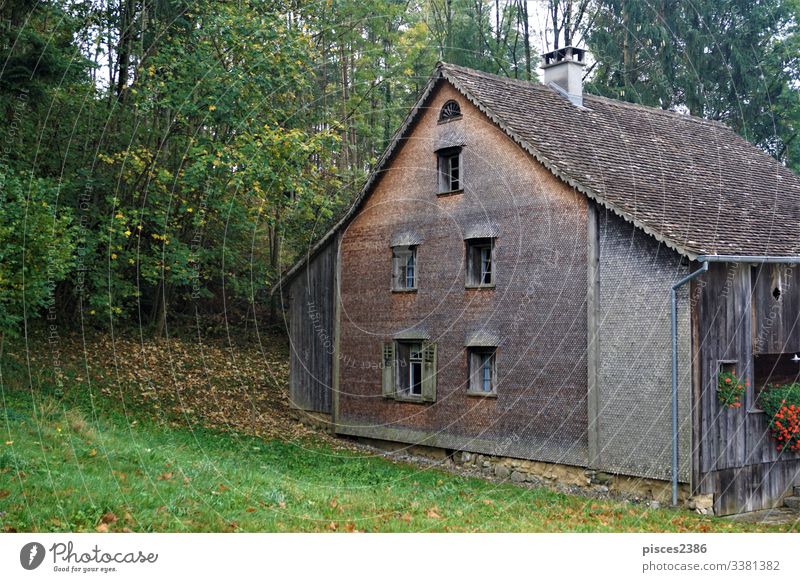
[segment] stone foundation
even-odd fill
[[[291,417],[306,426],[330,434],[334,434],[334,425],[331,414],[327,414],[318,412],[314,412],[295,408],[291,408]]]
[[[614,474],[568,465],[481,454],[464,451],[453,451],[435,447],[416,445],[366,438],[356,438],[359,442],[382,450],[423,457],[438,461],[451,460],[455,465],[478,471],[488,476],[517,483],[547,484],[583,487],[588,491],[599,492],[630,499],[649,500],[653,508],[670,505],[672,498],[672,484],[667,481]],[[703,514],[713,514],[713,495],[698,495],[691,498],[688,484],[680,483],[678,494],[679,505]]]

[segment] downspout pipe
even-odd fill
[[[672,348],[672,473],[672,505],[676,506],[678,502],[678,476],[679,454],[678,421],[678,353],[677,296],[677,289],[709,270],[709,262],[705,259],[701,267],[680,280],[673,285],[671,291],[671,316]]]

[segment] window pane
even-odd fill
[[[410,351],[409,382],[409,392],[413,395],[422,395],[422,390],[421,382],[422,380],[422,348],[421,344],[410,344]]]
[[[421,389],[422,367],[422,362],[412,362],[410,369],[411,374],[410,381],[410,393],[414,395],[421,395],[422,391]]]
[[[460,177],[459,156],[455,155],[449,159],[450,165],[450,190],[456,190],[460,189]]]
[[[491,363],[492,361],[491,354],[482,354],[481,359],[482,359],[481,370],[482,388],[484,392],[492,392],[491,379],[491,375],[492,369]]]
[[[491,258],[491,247],[482,247],[480,250],[480,284],[491,284],[491,274],[492,269]]]
[[[393,288],[401,290],[406,289],[412,289],[416,287],[415,274],[416,252],[416,246],[400,246],[393,248]]]

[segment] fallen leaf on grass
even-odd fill
[[[256,508],[252,507],[249,507],[244,510],[248,513],[252,513],[256,511]]]
[[[2,499],[9,496],[11,491],[3,489],[1,490],[0,491],[0,499]]]
[[[435,519],[440,519],[441,515],[438,514],[437,509],[439,509],[434,507],[434,508],[429,509],[426,513],[427,517]]]
[[[329,529],[332,531],[336,531],[338,527],[336,523],[337,522],[333,522],[333,521],[329,523],[328,528]]]
[[[115,523],[118,519],[116,515],[113,512],[109,511],[102,516],[100,520],[101,525],[102,524],[111,524]]]
[[[163,480],[167,481],[172,480],[174,476],[172,472],[164,472],[156,479],[159,480]]]
[[[106,533],[109,531],[108,524],[105,523],[101,523],[95,528],[96,532],[101,533]]]

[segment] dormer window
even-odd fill
[[[446,193],[457,192],[463,189],[462,170],[462,159],[461,154],[462,148],[458,147],[452,147],[439,150],[437,153],[438,157],[439,175],[439,193],[442,194]]]
[[[455,101],[451,100],[445,103],[442,107],[439,118],[439,122],[445,122],[460,118],[461,116],[461,112],[459,104]]]

